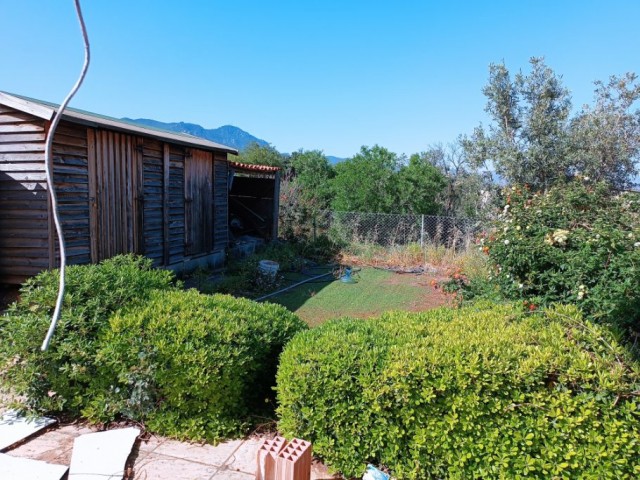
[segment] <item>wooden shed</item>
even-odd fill
[[[229,164],[231,173],[229,187],[229,212],[232,242],[240,235],[253,235],[267,241],[272,241],[278,238],[279,199],[280,185],[280,167],[262,165],[248,164],[231,161]]]
[[[134,252],[152,258],[157,266],[181,269],[203,264],[222,264],[229,237],[228,216],[229,165],[227,153],[238,153],[235,149],[192,136],[154,129],[74,109],[67,109],[53,139],[54,179],[65,238],[69,265],[96,262],[121,253]],[[0,92],[0,283],[18,283],[42,270],[58,266],[57,245],[45,175],[45,135],[58,106],[49,103]]]

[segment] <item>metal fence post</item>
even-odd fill
[[[315,242],[317,239],[317,219],[316,215],[314,215],[313,220],[313,241]]]
[[[420,244],[421,248],[424,248],[424,214],[422,214],[421,217],[421,229]]]

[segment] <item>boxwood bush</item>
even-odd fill
[[[374,320],[335,320],[296,336],[284,349],[277,377],[279,427],[286,436],[297,436],[313,441],[314,451],[347,476],[362,475],[367,461],[387,466],[398,479],[441,478],[638,478],[640,467],[640,368],[605,328],[585,322],[575,307],[560,306],[532,315],[513,305],[478,304],[457,310],[441,309],[418,314],[390,313]]]
[[[250,413],[269,402],[272,396],[278,357],[284,345],[296,333],[308,327],[300,319],[279,305],[258,303],[225,295],[206,295],[190,290],[157,292],[145,303],[112,316],[109,329],[103,332],[97,357],[98,374],[91,386],[92,398],[82,414],[94,421],[107,421],[124,416],[144,422],[152,431],[182,439],[213,441],[239,432]]]
[[[171,272],[151,268],[151,260],[139,256],[123,255],[106,260],[99,264],[68,267],[66,275],[66,291],[61,318],[48,351],[41,352],[40,347],[49,326],[58,291],[59,270],[46,271],[25,282],[20,291],[20,300],[9,307],[7,313],[0,318],[0,374],[16,393],[25,397],[26,406],[40,412],[78,414],[88,402],[88,386],[95,374],[94,361],[99,333],[108,325],[108,319],[112,313],[134,302],[143,301],[156,289],[166,290],[174,288],[174,277]]]
[[[67,292],[60,322],[48,352],[40,352],[40,346],[47,330],[57,294],[58,271],[45,272],[24,284],[20,298],[0,320],[0,379],[22,397],[26,408],[39,413],[60,413],[87,418],[95,422],[108,422],[122,417],[145,422],[151,430],[179,438],[215,440],[240,431],[249,414],[259,412],[273,405],[273,388],[278,357],[285,343],[297,332],[308,327],[300,319],[282,307],[221,295],[200,295],[195,290],[186,292],[176,285],[172,272],[152,268],[149,259],[128,255],[113,258],[96,265],[72,266],[67,271]]]

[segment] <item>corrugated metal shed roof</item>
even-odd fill
[[[236,149],[184,133],[179,133],[151,127],[143,126],[130,122],[69,107],[63,112],[63,119],[90,126],[103,127],[115,130],[147,136],[177,144],[207,150],[215,150],[235,154],[239,153]],[[15,94],[0,91],[0,104],[2,104],[47,120],[51,120],[56,112],[59,106],[52,103]]]

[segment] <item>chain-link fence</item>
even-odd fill
[[[468,219],[451,217],[408,214],[392,214],[349,212],[326,212],[316,220],[315,234],[325,233],[330,235],[333,239],[349,243],[371,243],[385,246],[414,244],[427,245],[442,245],[447,247],[466,248],[473,240],[474,236],[482,230],[481,222]]]

